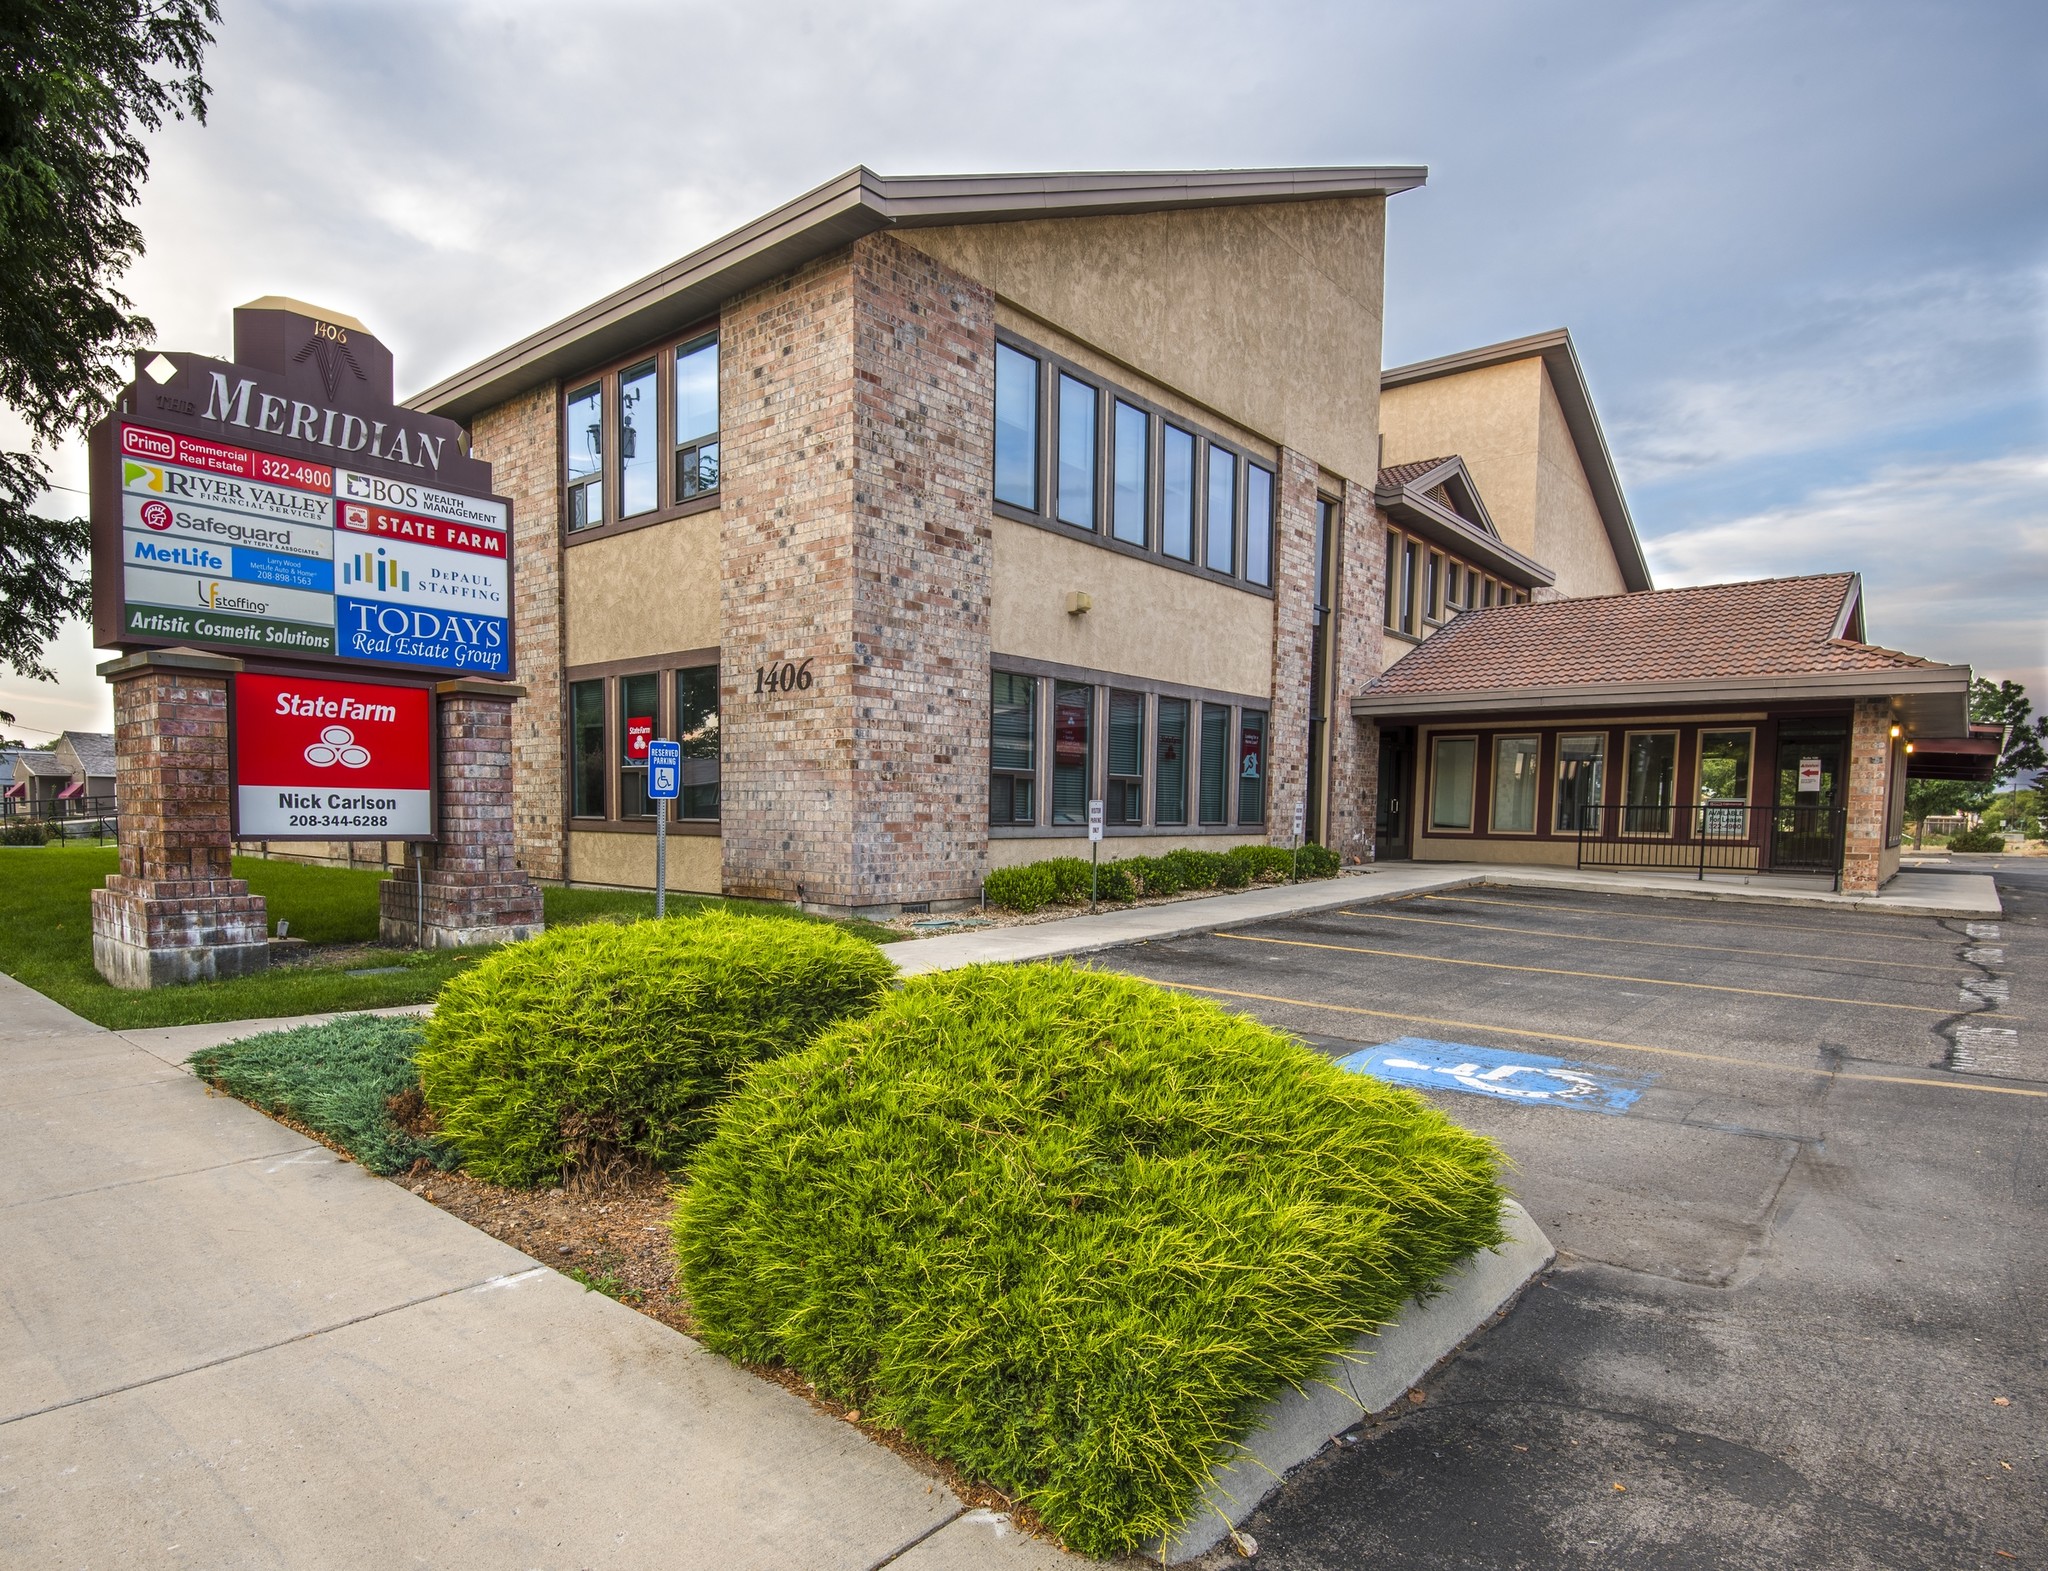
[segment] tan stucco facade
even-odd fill
[[[715,509],[621,533],[571,544],[564,553],[566,663],[570,668],[714,647],[719,644],[719,512]]]
[[[569,881],[574,884],[653,889],[655,881],[655,838],[652,834],[582,831],[569,831]],[[720,894],[721,865],[719,837],[707,835],[671,833],[667,845],[667,887],[674,892]]]
[[[1010,656],[1254,697],[1269,696],[1272,682],[1273,602],[1267,598],[999,516],[993,520],[991,647],[996,658]],[[1069,595],[1086,592],[1093,606],[1083,615],[1068,612]]]
[[[1533,555],[1556,573],[1555,593],[1561,598],[1623,593],[1626,589],[1611,541],[1551,379],[1538,361],[1540,398],[1535,497],[1535,545]]]
[[[903,230],[900,238],[993,289],[999,300],[1061,327],[1102,353],[1176,388],[1186,397],[1345,476],[1368,479],[1376,471],[1386,199],[1377,197]]]

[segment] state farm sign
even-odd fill
[[[232,771],[236,835],[245,839],[428,839],[433,837],[433,699],[425,687],[245,673],[234,676]]]

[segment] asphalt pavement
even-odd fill
[[[1342,1567],[1991,1568],[2048,1564],[2048,971],[2048,868],[2010,860],[1997,868],[2007,916],[1992,923],[1525,889],[1464,889],[1119,950],[1095,962],[1189,988],[1289,1030],[1356,1066],[1412,1083],[1461,1122],[1496,1137],[1517,1165],[1510,1185],[1561,1251],[1557,1266],[1496,1329],[1428,1382],[1426,1398],[1303,1467],[1249,1524],[1264,1564],[1291,1571]]]

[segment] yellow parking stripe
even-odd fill
[[[1556,913],[1584,914],[1589,916],[1612,915],[1598,908],[1552,903],[1512,900],[1455,894],[1425,894],[1409,898],[1495,905]],[[1739,925],[1751,928],[1768,928],[1809,933],[1813,931],[1811,924],[1775,922],[1738,917],[1700,917],[1669,915],[1662,912],[1631,912],[1631,919],[1710,925]],[[1940,939],[1918,939],[1905,934],[1856,934],[1879,942],[1958,943],[1966,941],[1956,934]],[[1879,915],[1897,921],[1934,921],[1930,918],[1893,917],[1886,913],[1856,912],[1858,916]]]
[[[1954,1008],[1882,1002],[1712,984],[1514,964],[1338,944],[1271,938],[1217,931],[1214,936],[1248,942],[1334,951],[1469,967],[1660,986],[1693,990],[1707,990],[1742,995],[1951,1016],[1966,1012]],[[1997,1017],[2001,1022],[2019,1021],[2025,1018],[2000,1013]]]
[[[1623,1042],[1379,1010],[1219,988],[1147,977],[1157,985],[1196,993],[1424,1025],[1614,1050],[1719,1063],[1750,1070],[2048,1099],[2048,1090],[1956,1080],[1943,1080],[1775,1063],[1706,1052]]]
[[[1553,930],[1523,928],[1509,925],[1395,914],[1373,909],[1341,911],[1341,915],[1370,920],[1383,920],[1440,925],[1529,936],[1694,951],[1762,956],[1779,959],[1833,961],[1848,964],[1885,966],[1956,974],[1959,965],[1953,962],[1945,965],[1872,959],[1855,956],[1824,955],[1738,947],[1635,939]]]

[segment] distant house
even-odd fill
[[[6,801],[24,804],[29,811],[44,811],[59,803],[89,803],[98,811],[112,811],[116,792],[113,735],[65,731],[49,749],[8,750]]]

